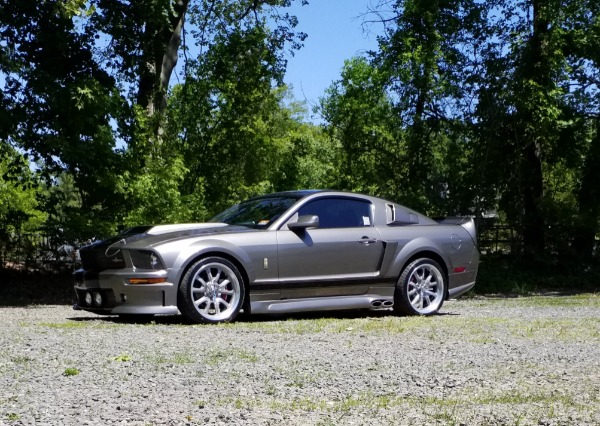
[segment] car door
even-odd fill
[[[313,200],[301,207],[288,223],[296,221],[299,216],[314,215],[319,216],[319,227],[300,231],[290,231],[285,224],[277,233],[279,273],[282,298],[293,298],[365,294],[377,275],[383,252],[383,245],[377,229],[373,225],[373,206],[368,200],[346,197],[326,197]]]

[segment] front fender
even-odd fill
[[[239,247],[229,242],[215,239],[206,239],[208,240],[197,241],[181,251],[175,261],[172,268],[173,282],[178,284],[188,267],[198,259],[207,255],[223,255],[226,257],[235,259],[242,267],[247,275],[249,282],[255,281],[255,275],[249,255]]]

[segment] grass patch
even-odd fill
[[[149,357],[148,361],[155,364],[170,364],[179,365],[190,364],[196,362],[194,358],[191,354],[184,352],[177,352],[167,355],[163,354],[159,354]]]
[[[64,370],[63,375],[68,377],[70,376],[74,376],[80,374],[80,372],[77,368],[69,367]]]
[[[67,322],[53,323],[49,323],[45,322],[37,324],[38,326],[50,328],[55,329],[79,329],[86,328],[90,327],[90,324],[85,322],[69,321]]]
[[[494,343],[508,335],[514,337],[528,340],[545,341],[549,340],[567,342],[584,342],[594,339],[600,338],[600,318],[545,318],[533,320],[529,318],[507,318],[485,317],[481,318],[447,317],[436,323],[436,330],[423,330],[429,337],[437,335],[444,336],[447,332],[455,336],[463,336],[464,340],[474,343]]]
[[[570,407],[582,412],[587,408],[568,395],[551,393],[539,393],[518,389],[497,394],[477,395],[475,389],[465,389],[458,395],[448,395],[443,397],[400,395],[394,393],[378,394],[369,391],[333,399],[309,397],[277,398],[225,397],[214,401],[214,407],[227,407],[239,410],[248,410],[261,409],[280,412],[297,412],[306,413],[315,412],[340,418],[351,413],[363,413],[369,415],[376,415],[381,412],[387,412],[386,418],[391,419],[389,414],[403,412],[412,409],[426,415],[429,421],[436,421],[445,424],[465,424],[465,419],[470,418],[478,406],[486,405],[502,411],[504,406],[511,405],[511,414],[516,416],[516,425],[520,420],[530,424],[532,418],[552,418],[557,407]],[[208,404],[202,401],[197,404],[203,408]]]
[[[464,341],[483,344],[495,343],[504,339],[507,335],[524,339],[539,340],[557,340],[567,342],[583,342],[587,340],[600,338],[600,319],[595,317],[586,317],[578,318],[576,314],[565,317],[547,317],[536,319],[518,316],[506,317],[476,317],[445,315],[430,317],[399,317],[390,313],[385,316],[370,317],[342,318],[335,316],[325,318],[305,319],[289,319],[281,321],[265,321],[232,323],[226,325],[234,330],[253,330],[261,333],[311,335],[334,333],[345,333],[351,339],[364,335],[388,336],[397,334],[418,332],[424,338],[435,341],[445,341],[447,335],[460,335]],[[476,307],[483,307],[491,311],[500,305],[504,308],[549,307],[563,307],[567,309],[575,307],[590,308],[600,308],[600,295],[592,294],[573,296],[543,296],[516,298],[489,298],[470,301]],[[215,364],[232,356],[242,356],[241,351],[236,355],[229,351],[217,350],[207,354],[209,364]],[[347,347],[352,347],[354,340],[348,340]]]
[[[544,393],[539,393],[515,390],[515,391],[508,392],[483,396],[476,398],[472,403],[489,405],[502,404],[518,405],[529,404],[542,404],[546,405],[551,404],[559,404],[566,406],[576,407],[578,405],[571,395]]]
[[[289,381],[287,384],[288,387],[295,387],[300,388],[309,387],[317,381],[317,377],[318,376],[304,373],[293,373],[288,376]]]
[[[407,405],[431,406],[431,404],[443,406],[448,406],[456,404],[454,400],[446,398],[438,399],[398,395],[392,393],[377,395],[371,392],[363,392],[358,394],[346,396],[340,399],[331,400],[323,398],[297,397],[289,399],[264,399],[236,397],[224,398],[217,401],[217,405],[223,407],[232,406],[238,409],[256,409],[261,408],[276,411],[297,411],[312,412],[316,411],[332,413],[349,413],[355,411],[368,412],[398,408]]]
[[[26,364],[32,361],[33,361],[33,359],[27,356],[14,356],[16,357],[11,357],[11,361],[16,364]]]
[[[600,294],[583,293],[585,294],[570,295],[568,296],[556,296],[548,295],[542,296],[538,295],[536,296],[520,297],[510,301],[514,306],[536,307],[544,308],[549,307],[563,307],[567,308],[578,307],[600,308]]]
[[[20,415],[16,413],[7,413],[6,416],[6,420],[11,421],[16,421],[21,419]]]
[[[526,325],[522,324],[512,328],[512,335],[527,338],[535,338],[540,337],[569,342],[582,341],[586,341],[591,338],[596,339],[600,337],[600,319],[596,318],[587,318],[584,320],[562,319],[555,319],[548,318],[533,320]]]
[[[388,313],[358,313],[353,317],[334,314],[330,317],[316,318],[292,318],[281,320],[230,323],[222,326],[229,328],[234,332],[238,330],[253,331],[270,334],[287,334],[308,336],[344,333],[348,338],[346,347],[351,348],[357,336],[388,336],[398,334],[418,332],[424,338],[435,341],[445,341],[447,335],[460,335],[464,341],[483,344],[495,343],[502,340],[507,335],[524,339],[541,340],[552,339],[567,342],[583,342],[587,340],[600,338],[600,318],[587,316],[578,318],[576,313],[566,316],[551,316],[534,319],[519,316],[499,317],[492,316],[477,317],[446,315],[427,317],[401,317]],[[484,308],[490,311],[490,316],[498,307],[507,308],[547,307],[552,308],[578,308],[593,309],[600,308],[600,294],[581,294],[572,296],[545,296],[473,299],[469,303],[475,308]],[[244,351],[213,350],[207,354],[208,363],[214,365],[232,356],[244,357]],[[255,362],[255,354],[246,354],[248,361]]]
[[[132,361],[132,357],[130,355],[126,354],[122,354],[112,359],[115,361],[120,362],[127,362]]]
[[[219,365],[220,363],[227,362],[231,360],[240,360],[251,363],[255,363],[259,360],[258,356],[253,352],[245,350],[235,349],[229,350],[215,349],[208,351],[205,355],[205,363],[212,366]]]
[[[284,320],[263,321],[225,324],[224,326],[235,329],[256,330],[262,333],[277,334],[287,333],[298,335],[311,335],[321,333],[330,333],[339,334],[343,333],[354,334],[398,334],[419,329],[432,327],[433,319],[426,317],[400,317],[390,314],[380,313],[375,316],[364,317],[365,314],[353,313],[351,318],[340,317],[341,314],[318,318],[291,318]]]

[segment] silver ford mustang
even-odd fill
[[[75,272],[77,303],[74,308],[101,314],[131,315],[182,314],[192,322],[224,322],[233,320],[240,312],[261,314],[344,309],[392,309],[404,315],[429,315],[437,313],[446,299],[463,294],[474,286],[479,262],[474,221],[469,218],[451,218],[435,221],[398,204],[374,197],[351,193],[327,191],[290,191],[257,197],[231,207],[205,223],[135,227],[115,237],[82,248],[80,252],[83,268]]]

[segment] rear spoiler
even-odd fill
[[[475,223],[473,217],[463,216],[449,216],[451,217],[437,218],[433,219],[440,224],[449,225],[459,225],[463,227],[470,235],[476,247],[477,247],[477,233]]]

